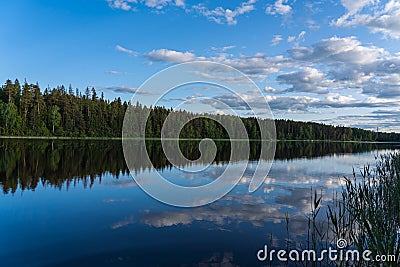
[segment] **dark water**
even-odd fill
[[[374,164],[376,155],[392,151],[399,147],[394,144],[376,144],[309,142],[278,142],[276,154],[269,176],[260,189],[252,194],[248,193],[249,179],[246,175],[235,189],[222,199],[209,205],[196,208],[177,208],[158,202],[144,193],[133,180],[125,163],[120,141],[48,141],[0,140],[0,149],[0,246],[1,266],[261,266],[266,263],[259,263],[255,253],[267,243],[272,233],[275,246],[283,248],[286,232],[285,213],[290,215],[290,238],[304,240],[307,233],[307,223],[304,216],[310,211],[310,188],[321,190],[326,197],[340,189],[339,177],[352,175],[353,167],[357,169],[368,163]],[[181,171],[173,167],[163,155],[160,142],[153,141],[146,144],[154,167],[171,180],[189,185],[205,184],[211,181],[228,165],[230,142],[217,142],[218,151],[214,163],[203,172],[184,177]],[[186,156],[195,159],[200,155],[196,142],[181,142],[181,149]],[[251,142],[249,171],[256,164],[260,153],[259,143]],[[139,160],[132,171],[136,173],[146,172],[155,173],[154,169]],[[239,165],[249,163],[244,159],[237,159],[233,164]],[[189,170],[192,166],[182,166]]]

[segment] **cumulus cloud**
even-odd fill
[[[367,27],[374,33],[382,33],[384,37],[388,37],[396,39],[400,39],[400,2],[396,0],[390,0],[385,3],[375,0],[362,0],[356,1],[346,0],[342,0],[342,5],[346,8],[346,13],[337,19],[332,21],[332,25],[343,27],[362,25]]]
[[[341,0],[342,5],[346,8],[348,16],[349,15],[354,15],[365,7],[374,3],[375,2],[377,1],[373,0],[359,0],[355,1],[349,0]]]
[[[284,74],[278,76],[277,79],[281,84],[287,84],[292,86],[288,91],[308,92],[315,93],[328,93],[329,91],[328,89],[333,86],[333,81],[328,79],[324,73],[314,68],[306,67],[301,70]]]
[[[314,61],[323,61],[326,63],[334,63],[365,64],[374,62],[383,57],[386,53],[384,49],[374,46],[363,46],[359,40],[353,36],[343,38],[335,37],[324,39],[309,47],[297,47],[288,51],[291,57],[297,60]]]
[[[184,52],[166,49],[158,49],[150,52],[145,55],[149,60],[170,63],[178,63],[196,60],[207,60],[224,64],[234,67],[256,79],[265,79],[265,74],[276,73],[283,67],[287,67],[288,61],[283,56],[269,57],[262,53],[258,53],[252,56],[245,56],[243,55],[236,57],[222,53],[216,56],[208,57],[200,56],[188,51]]]
[[[220,94],[211,98],[203,99],[202,98],[201,103],[209,105],[216,109],[220,110],[224,110],[228,106],[233,109],[237,110],[246,111],[250,110],[249,105],[257,109],[261,109],[265,108],[265,101],[267,101],[270,107],[273,112],[282,111],[296,113],[309,111],[310,109],[318,106],[319,107],[323,105],[322,101],[319,98],[306,96],[287,96],[267,95],[263,99],[255,95],[250,91],[240,96],[231,94]],[[243,113],[248,115],[251,113]],[[223,103],[224,105],[220,104]]]
[[[311,108],[320,103],[320,101],[318,98],[306,96],[266,96],[267,100],[270,107],[271,107],[272,111],[282,111],[292,113],[306,112],[310,110]]]
[[[249,75],[263,75],[275,73],[279,72],[283,68],[289,66],[290,62],[285,58],[283,56],[269,57],[262,53],[258,53],[252,56],[246,56],[242,55],[238,57],[217,57],[211,58],[211,60],[232,66],[232,67],[236,68]]]
[[[288,0],[278,0],[272,5],[268,5],[265,11],[267,14],[276,15],[274,14],[284,15],[288,14],[292,12],[292,10],[291,6],[287,4]]]
[[[351,96],[347,96],[341,95],[337,93],[330,93],[323,98],[312,97],[306,96],[267,96],[268,103],[271,108],[273,112],[298,113],[309,113],[319,109],[326,109],[361,108],[380,108],[384,108],[391,107],[395,105],[395,101],[384,100],[372,97],[361,100],[358,100]]]
[[[163,49],[153,51],[145,55],[151,60],[171,63],[184,62],[190,60],[203,59],[229,65],[260,81],[265,81],[267,78],[280,85],[278,90],[267,85],[265,93],[270,95],[268,100],[272,109],[275,110],[296,113],[328,108],[338,109],[343,108],[371,108],[397,106],[400,98],[400,54],[392,54],[382,48],[371,45],[364,45],[354,36],[340,38],[336,37],[321,40],[310,46],[297,46],[287,51],[286,55],[272,57],[262,53],[257,53],[251,56],[227,54],[222,52],[215,56],[203,57],[190,52],[181,52]],[[217,109],[221,109],[218,100],[238,110],[246,111],[248,108],[243,101],[233,96],[219,95],[215,97],[216,101],[206,100],[207,104]],[[252,97],[251,91],[245,98],[255,107],[261,106],[264,102]],[[237,80],[232,78],[232,82],[241,82]],[[206,73],[204,75],[212,75],[212,73]],[[305,35],[299,33],[300,37]]]
[[[268,75],[277,74],[277,80],[280,84],[289,86],[287,92],[304,92],[322,94],[338,89],[352,89],[375,96],[381,97],[388,96],[390,90],[396,90],[396,74],[400,72],[400,56],[391,54],[383,48],[370,45],[364,45],[354,36],[341,38],[335,37],[321,40],[313,45],[309,46],[297,46],[287,51],[287,57],[283,56],[270,57],[262,53],[257,53],[251,56],[241,55],[237,56],[221,53],[216,56],[207,57],[199,56],[191,52],[182,52],[165,49],[154,50],[146,54],[146,57],[153,61],[160,61],[170,63],[178,63],[193,60],[206,60],[226,64],[238,69],[253,78],[261,81],[266,79]],[[296,39],[303,38],[305,32],[301,32]]]
[[[400,97],[400,74],[398,73],[391,73],[376,80],[370,81],[372,82],[367,83],[363,89],[363,92],[369,94],[377,94],[378,97],[383,98],[396,98]]]
[[[315,110],[324,109],[361,108],[384,108],[396,106],[397,100],[383,99],[375,97],[369,97],[361,99],[357,99],[351,95],[344,95],[337,93],[328,93],[324,95],[317,95],[316,97],[306,96],[292,96],[273,94],[275,95],[266,95],[264,100],[254,96],[250,91],[241,95],[242,99],[238,95],[222,94],[212,97],[214,98],[202,99],[200,102],[211,106],[216,109],[221,110],[225,109],[226,105],[234,109],[244,111],[249,110],[248,104],[255,108],[265,108],[265,101],[267,101],[270,107],[273,112],[298,113],[305,113],[314,112]],[[225,105],[221,105],[223,102]]]
[[[173,50],[163,49],[159,49],[157,50],[153,50],[145,55],[146,57],[152,61],[160,61],[170,63],[179,63],[191,61],[196,60],[197,58],[195,54],[187,51],[185,52],[181,52]]]
[[[322,40],[312,46],[304,47],[297,47],[288,51],[291,58],[313,66],[317,66],[321,69],[324,69],[325,75],[332,81],[330,89],[339,88],[361,90],[362,93],[382,98],[395,97],[399,97],[398,74],[400,71],[400,56],[396,54],[391,54],[384,49],[379,47],[362,45],[355,37],[347,37],[343,38],[334,37]]]

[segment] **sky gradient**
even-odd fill
[[[120,97],[124,100],[130,99],[134,91],[152,75],[171,65],[196,60],[206,60],[230,65],[248,75],[262,89],[275,117],[305,121],[313,121],[331,124],[400,132],[400,2],[392,0],[383,1],[375,0],[308,1],[292,0],[259,1],[253,0],[241,1],[129,0],[107,0],[59,1],[46,0],[28,1],[1,1],[2,19],[0,30],[3,40],[0,44],[0,78],[4,82],[8,79],[38,83],[43,88],[69,84],[82,90],[88,86],[93,86],[108,98]],[[250,101],[258,102],[248,91]],[[210,96],[221,100],[221,95]]]

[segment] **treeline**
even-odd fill
[[[104,99],[103,95],[99,96],[94,88],[87,88],[83,93],[69,85],[68,91],[64,86],[59,86],[53,89],[47,88],[42,92],[38,84],[29,84],[25,82],[21,85],[17,79],[14,83],[10,80],[7,80],[0,90],[0,135],[21,136],[62,136],[95,137],[106,136],[104,137],[120,136],[125,112],[127,106],[127,102],[122,102],[120,98],[110,101]]]
[[[129,106],[137,118],[137,123],[133,123],[132,136],[141,137],[141,127],[145,127],[145,138],[159,138],[166,117],[172,112],[177,122],[192,120],[184,126],[180,134],[180,138],[202,138],[207,137],[217,139],[229,139],[228,133],[213,119],[225,120],[229,125],[237,122],[237,117],[222,115],[210,115],[210,118],[191,119],[196,115],[186,111],[175,111],[162,107],[147,107],[137,103],[124,102],[119,98],[112,101],[104,99],[103,93],[99,96],[94,88],[86,88],[84,92],[69,87],[59,86],[55,88],[46,88],[42,91],[38,84],[21,83],[17,80],[7,80],[5,84],[0,87],[0,135],[7,136],[53,136],[76,137],[120,137],[125,113]],[[355,128],[342,127],[310,122],[300,122],[288,120],[275,120],[276,130],[276,138],[282,140],[329,140],[346,141],[350,140],[357,141],[400,141],[400,134],[376,132]],[[256,118],[241,118],[250,139],[260,139],[260,131]],[[146,126],[141,125],[140,120],[150,111]],[[267,123],[267,120],[260,123]]]

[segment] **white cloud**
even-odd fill
[[[169,63],[179,63],[196,60],[197,59],[196,55],[192,53],[187,51],[185,52],[181,52],[172,50],[164,49],[157,49],[159,50],[154,50],[146,54],[145,56],[152,61],[161,61]]]
[[[137,2],[137,0],[107,0],[108,3],[111,8],[117,9],[121,9],[127,11],[131,10],[133,9],[132,4],[136,4]]]
[[[133,56],[137,56],[138,54],[137,52],[123,47],[119,45],[117,45],[116,44],[115,49],[122,52]]]
[[[374,33],[382,33],[385,37],[389,37],[395,39],[400,39],[400,2],[397,0],[388,0],[385,4],[377,0],[366,0],[358,1],[342,0],[342,4],[346,9],[346,13],[342,16],[332,22],[332,25],[344,27],[362,25],[367,27]]]
[[[107,0],[108,3],[110,7],[116,9],[120,9],[126,11],[134,10],[135,8],[132,4],[138,5],[139,3],[151,8],[159,10],[163,9],[165,6],[169,5],[173,5],[184,8],[185,6],[185,0],[138,0]]]
[[[314,20],[309,18],[309,19],[306,20],[307,27],[312,30],[316,30],[320,29],[320,26],[318,22]]]
[[[278,76],[277,80],[282,84],[287,84],[292,86],[289,89],[289,91],[308,92],[321,94],[322,93],[328,93],[333,85],[333,81],[328,79],[324,73],[317,69],[308,67],[301,69],[303,70],[283,74]]]
[[[356,0],[358,1],[350,0],[341,0],[342,5],[346,8],[347,12],[348,15],[352,15],[355,14],[361,10],[365,7],[374,3],[377,0]]]
[[[275,46],[279,44],[283,39],[282,35],[275,35],[271,41],[271,46]]]
[[[295,41],[295,44],[296,46],[299,45],[300,42],[304,42],[305,41],[305,37],[306,31],[301,31],[296,38],[296,36],[289,36],[287,39],[288,42],[290,43]]]
[[[211,50],[224,52],[231,49],[235,48],[237,46],[231,45],[230,46],[216,47],[211,47]]]
[[[127,86],[107,86],[109,87],[98,86],[96,88],[102,91],[107,90],[113,91],[115,93],[132,94],[134,93],[144,95],[148,95],[152,94],[151,92],[140,89],[135,87]]]
[[[193,10],[209,19],[211,21],[221,24],[225,23],[229,25],[237,25],[237,16],[253,11],[255,9],[254,5],[257,0],[250,0],[243,3],[239,6],[233,9],[225,8],[220,6],[215,8],[211,10],[207,8],[204,4],[200,4],[192,6],[192,10]]]
[[[328,93],[325,97],[328,103],[348,104],[354,103],[356,100],[355,98],[350,95],[349,96],[345,96],[341,95],[338,93]]]
[[[235,204],[227,206],[222,206],[218,204],[213,204],[189,210],[181,210],[169,212],[153,212],[144,214],[141,219],[142,223],[155,227],[165,227],[177,225],[189,225],[197,221],[206,221],[211,222],[216,225],[223,225],[234,223],[249,222],[255,226],[260,227],[264,226],[265,222],[268,221],[279,223],[283,221],[284,215],[283,209],[286,207],[282,204],[268,205],[263,199],[254,197],[240,196],[225,196],[224,199]],[[296,215],[301,217],[301,211],[297,211]]]
[[[371,81],[365,84],[364,89],[363,87],[363,92],[367,94],[371,94],[376,95],[381,98],[387,98],[391,99],[400,97],[400,74],[396,73],[389,73],[391,74],[383,75],[382,77],[378,79],[374,79]]]
[[[175,0],[175,5],[181,7],[185,7],[185,1],[183,0]]]
[[[358,127],[366,129],[375,130],[378,125],[379,127],[379,131],[395,131],[400,132],[400,110],[398,109],[392,110],[394,109],[386,109],[384,110],[376,110],[364,115],[357,114],[349,115],[342,115],[338,117],[334,120],[326,120],[330,123],[347,122],[351,121],[356,123],[351,125],[354,127]]]
[[[311,47],[298,47],[289,51],[290,55],[295,59],[299,60],[314,61],[323,61],[333,63],[338,63],[365,64],[374,62],[383,57],[386,53],[384,49],[373,46],[362,46],[355,36],[342,38],[334,37],[320,41]]]
[[[252,56],[246,56],[242,55],[238,57],[224,53],[220,53],[219,55],[210,57],[198,56],[190,51],[182,52],[166,49],[158,49],[150,52],[144,55],[150,60],[170,63],[178,63],[196,60],[207,60],[224,64],[234,67],[245,73],[254,79],[261,80],[265,79],[267,74],[279,72],[280,69],[288,66],[287,59],[281,56],[273,57],[268,57],[262,53],[258,53]]]
[[[269,57],[263,54],[256,54],[252,56],[244,56],[242,55],[238,57],[231,57],[211,58],[211,60],[221,63],[226,64],[238,69],[243,72],[251,76],[254,75],[263,75],[266,79],[265,75],[279,72],[282,68],[290,66],[290,62],[282,56],[273,57]],[[259,76],[262,80],[263,77]]]
[[[294,113],[310,111],[308,110],[314,105],[319,103],[321,101],[317,98],[305,96],[279,96],[281,97],[275,96],[267,96],[266,98],[270,107],[271,107],[272,111],[282,111]]]
[[[292,113],[302,113],[323,108],[335,109],[350,108],[359,108],[363,107],[365,108],[388,107],[392,107],[395,105],[395,101],[384,100],[372,97],[366,98],[360,100],[355,98],[350,95],[343,95],[336,93],[329,93],[323,98],[304,96],[266,96],[266,99],[273,112],[282,111]]]
[[[297,39],[297,41],[302,42],[305,40],[304,37],[306,33],[306,31],[301,31],[298,36]]]
[[[294,41],[296,38],[296,36],[289,36],[287,39],[287,40],[289,43]]]
[[[120,74],[128,74],[128,72],[124,72],[112,70],[106,71],[107,74],[117,75]]]
[[[267,6],[266,10],[264,11],[268,14],[275,15],[275,14],[284,15],[288,14],[292,12],[292,10],[291,6],[287,4],[288,0],[278,0],[272,5]]]
[[[157,9],[159,10],[163,8],[172,2],[171,0],[144,0],[144,4],[148,7]],[[184,6],[184,2],[182,1],[178,1],[180,6]]]
[[[130,225],[135,223],[135,221],[134,216],[131,216],[121,221],[119,221],[111,225],[110,228],[114,230]]]
[[[221,24],[236,25],[238,16],[243,15],[252,11],[255,10],[255,4],[257,0],[249,0],[241,3],[240,5],[233,8],[230,8],[219,6],[213,9],[209,9],[205,4],[201,3],[195,5],[187,6],[185,0],[107,0],[109,6],[114,9],[120,9],[125,11],[136,10],[137,5],[143,5],[158,12],[167,6],[174,6],[179,7],[183,9],[187,12],[194,12],[201,15],[205,17],[211,21]]]
[[[270,86],[266,86],[264,89],[264,90],[266,93],[270,93],[274,94],[277,93],[277,90],[274,88]]]
[[[321,100],[308,105],[317,108],[340,108],[363,107],[367,108],[386,107],[390,105],[398,106],[398,99],[400,99],[400,55],[390,53],[382,48],[370,45],[364,45],[355,37],[350,36],[342,38],[336,37],[321,40],[310,46],[296,46],[288,51],[286,56],[279,56],[271,57],[259,52],[251,56],[220,53],[215,56],[203,57],[190,52],[181,52],[164,49],[154,50],[146,55],[150,60],[171,63],[177,63],[192,60],[207,60],[229,65],[241,71],[254,80],[274,82],[280,84],[278,90],[267,87],[266,93],[282,96],[289,93],[293,95],[305,93],[316,96],[311,99],[295,98],[282,99],[281,97],[270,99],[276,108],[283,109],[285,103],[291,106],[291,112],[306,110],[301,107],[302,101]],[[235,106],[236,99],[225,99],[225,101],[232,101],[232,106]],[[300,33],[295,39],[304,37],[304,33]],[[239,81],[232,79],[232,83]],[[267,80],[269,76],[272,80]]]

